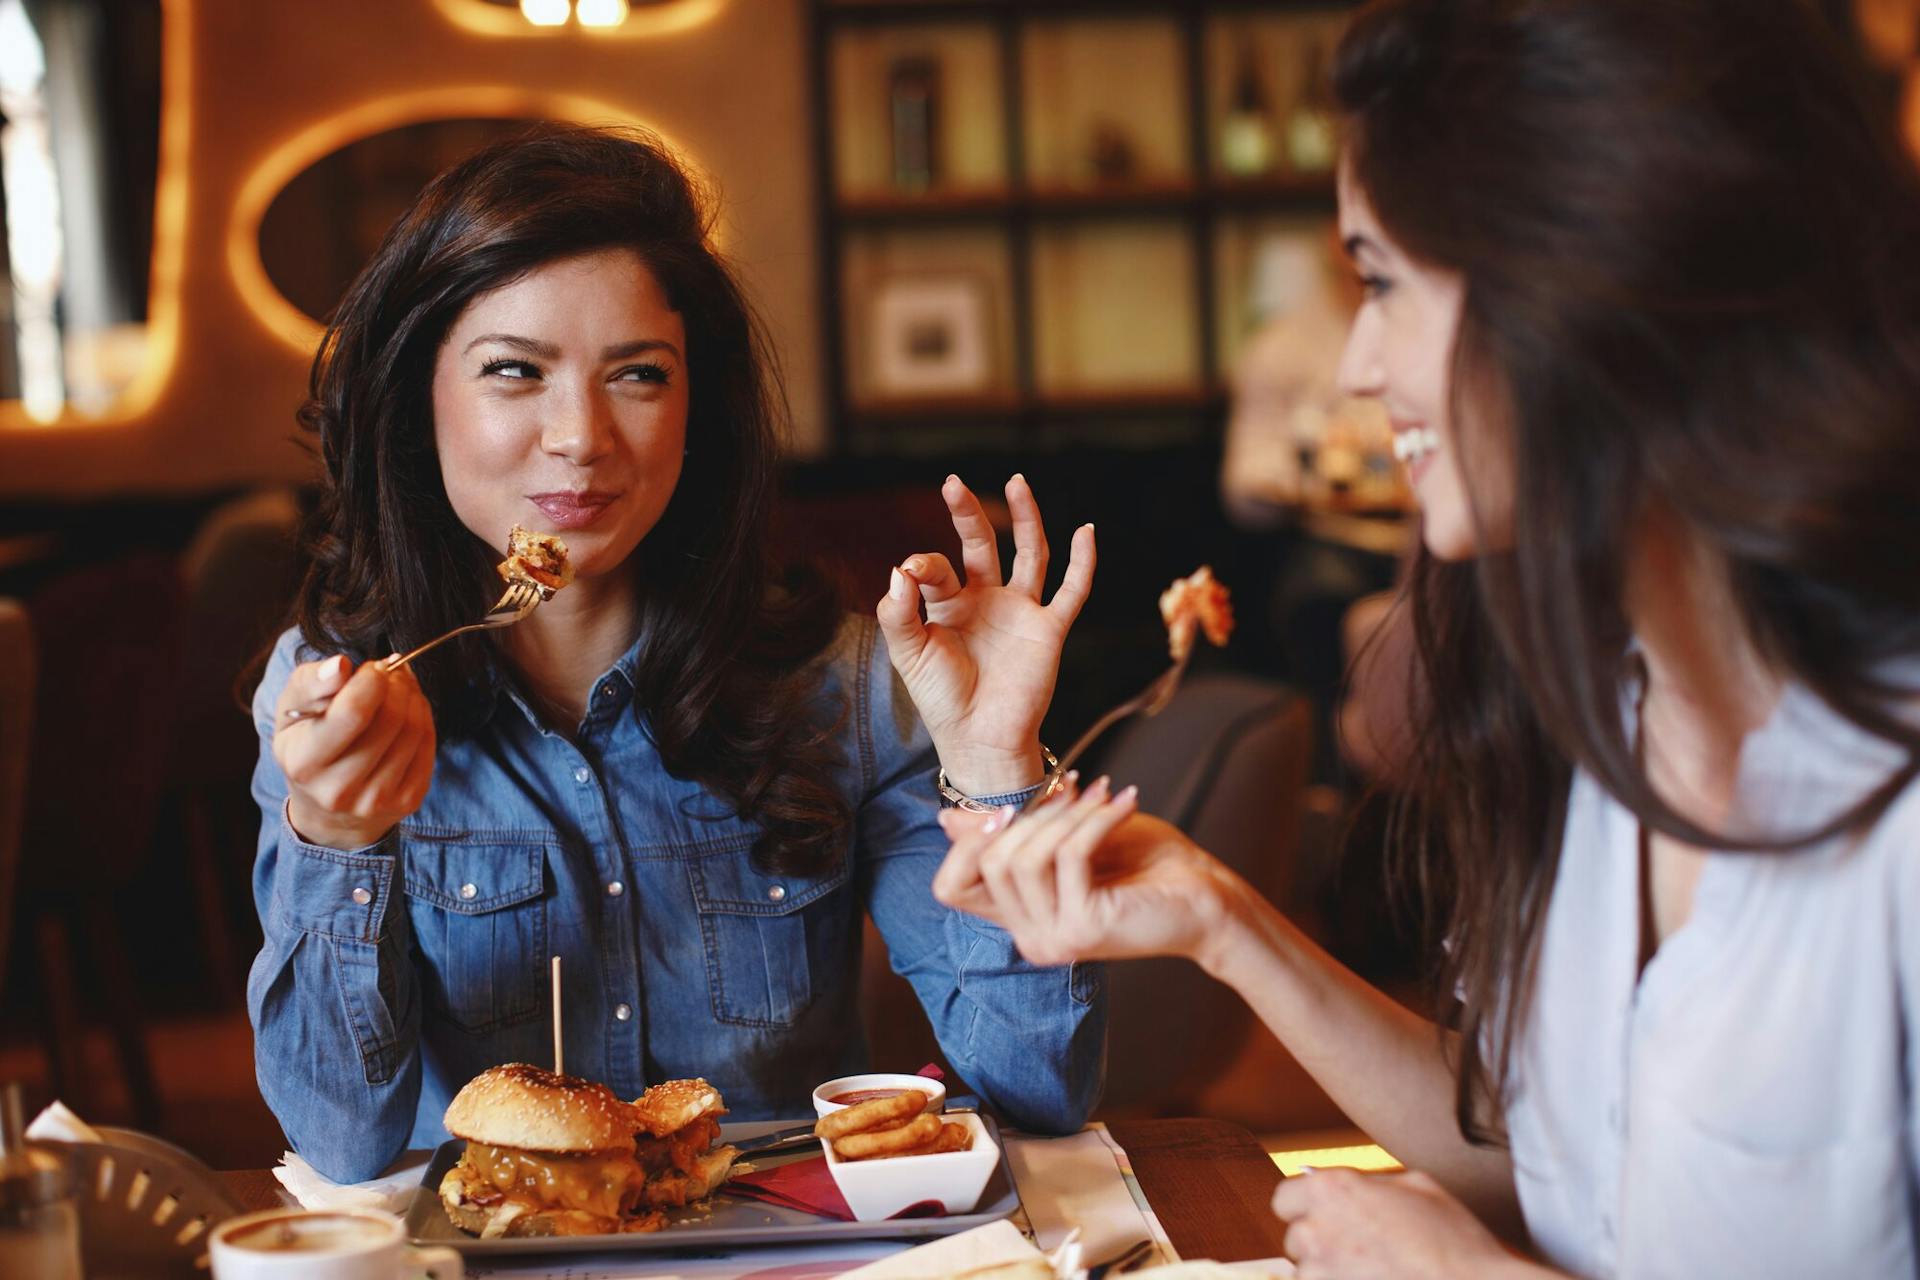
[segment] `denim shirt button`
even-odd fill
[[[777,903],[783,901],[787,895],[787,891],[784,885],[775,883],[767,888],[767,896],[770,901]]]
[[[602,696],[608,700],[614,699],[617,695],[618,691],[616,687],[612,682],[603,685],[601,689]]]
[[[464,900],[471,900],[476,897],[478,891],[476,885],[470,882],[462,885],[459,890],[460,897]]]
[[[582,766],[575,769],[573,773],[574,780],[578,783],[583,785],[588,783],[591,779],[592,775],[589,768]]]
[[[624,884],[620,881],[616,880],[606,884],[606,892],[609,897],[618,897],[622,895],[624,891]]]
[[[614,1010],[614,1015],[617,1020],[623,1022],[630,1020],[632,1013],[631,1006],[625,1003],[619,1003]]]
[[[372,900],[372,892],[363,886],[355,886],[350,895],[353,902],[360,905],[368,905]]]

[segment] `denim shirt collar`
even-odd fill
[[[639,657],[651,629],[644,621],[632,644],[596,679],[589,700],[586,721],[604,720],[624,710],[631,701],[637,685],[636,675]],[[482,724],[497,713],[502,699],[512,703],[531,724],[545,732],[549,731],[527,698],[512,670],[497,647],[490,651],[479,697],[483,709]]]

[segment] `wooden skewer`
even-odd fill
[[[561,992],[561,957],[556,954],[551,961],[552,1008],[553,1012],[553,1044],[554,1074],[559,1075],[564,1074],[564,1065],[562,1031]]]

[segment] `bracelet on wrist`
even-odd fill
[[[1002,806],[963,793],[950,785],[943,765],[936,776],[936,787],[943,801],[951,807],[973,812],[994,813]],[[1058,785],[1058,759],[1043,743],[1041,750],[1045,771],[1042,782],[1008,795],[1020,797],[1023,801],[1036,791],[1043,790],[1050,794]]]

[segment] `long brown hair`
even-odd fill
[[[710,244],[714,201],[658,140],[641,132],[549,123],[483,149],[436,178],[394,226],[347,292],[323,338],[299,421],[317,435],[327,485],[307,536],[313,564],[296,603],[296,619],[309,645],[368,656],[406,649],[474,617],[495,554],[454,515],[442,485],[430,411],[434,358],[450,326],[473,299],[555,259],[612,247],[632,248],[654,273],[687,328],[688,454],[676,492],[634,563],[644,635],[633,702],[670,773],[698,781],[763,828],[755,854],[766,866],[801,875],[825,870],[851,817],[834,784],[833,708],[819,706],[820,662],[842,614],[819,575],[778,565],[768,531],[785,400],[760,324],[731,271]],[[471,731],[490,705],[497,652],[491,636],[473,636],[439,648],[416,667],[444,737]]]
[[[1389,235],[1417,259],[1462,273],[1466,288],[1452,366],[1454,422],[1492,423],[1514,474],[1512,548],[1453,565],[1420,555],[1409,588],[1423,706],[1398,844],[1402,868],[1441,939],[1441,995],[1461,994],[1457,1119],[1469,1139],[1494,1142],[1555,876],[1573,770],[1585,769],[1648,827],[1703,847],[1784,850],[1872,821],[1916,775],[1920,733],[1893,715],[1886,661],[1920,651],[1920,264],[1920,186],[1830,31],[1798,0],[1381,0],[1355,17],[1334,69],[1353,174]],[[1744,629],[1767,659],[1860,727],[1907,748],[1909,762],[1862,802],[1811,832],[1708,832],[1658,797],[1637,760],[1622,709],[1630,634],[1622,600],[1631,535],[1651,509],[1670,512],[1724,562]]]

